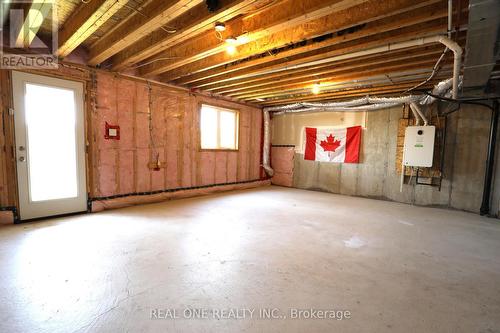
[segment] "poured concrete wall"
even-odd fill
[[[479,212],[482,196],[491,111],[488,109],[476,106],[463,106],[461,110],[448,117],[445,154],[444,175],[441,191],[434,187],[418,185],[405,185],[400,193],[400,175],[396,173],[395,167],[398,121],[402,117],[401,107],[367,113],[363,133],[360,164],[340,164],[305,161],[298,147],[296,148],[293,171],[293,186],[299,188],[325,191],[335,193],[392,200],[407,203],[442,206],[475,212]],[[274,129],[273,144],[299,144],[301,125],[288,129],[286,137],[276,137],[280,130]],[[341,122],[341,112],[330,118],[337,121],[324,121],[320,126],[344,126],[345,122]],[[497,215],[500,196],[499,190],[495,190],[492,196],[492,213]],[[279,115],[272,120],[279,126],[287,120],[278,118],[295,117],[297,115]],[[312,114],[311,119],[311,126],[316,126],[317,115]],[[309,126],[307,120],[308,114],[302,114],[307,119],[301,121],[305,126]],[[500,173],[497,167],[495,180],[499,183]],[[346,113],[343,119],[350,119]]]

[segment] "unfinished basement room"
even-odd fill
[[[500,0],[0,0],[0,333],[169,332],[333,332],[500,333]]]

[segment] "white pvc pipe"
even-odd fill
[[[453,77],[453,86],[452,95],[453,99],[458,99],[458,93],[459,79],[461,66],[462,54],[463,52],[461,47],[457,43],[446,37],[442,37],[438,40],[451,50],[452,50],[454,54]]]
[[[420,107],[417,103],[413,102],[411,103],[410,104],[410,108],[419,115],[419,117],[423,120],[424,124],[424,126],[426,126],[428,125],[428,121],[424,114],[423,113]],[[419,120],[417,123],[418,126],[419,122]]]
[[[412,107],[410,103],[410,110],[411,110],[413,114],[415,119],[416,119],[416,124],[414,125],[419,126],[420,124],[420,122],[421,120],[418,114],[415,109],[415,108]]]

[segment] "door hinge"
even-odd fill
[[[9,108],[8,111],[9,115],[12,115],[10,116],[14,115],[14,109],[13,108]]]

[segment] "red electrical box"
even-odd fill
[[[105,125],[105,139],[112,140],[120,140],[120,127],[117,125],[111,125],[106,122]]]

